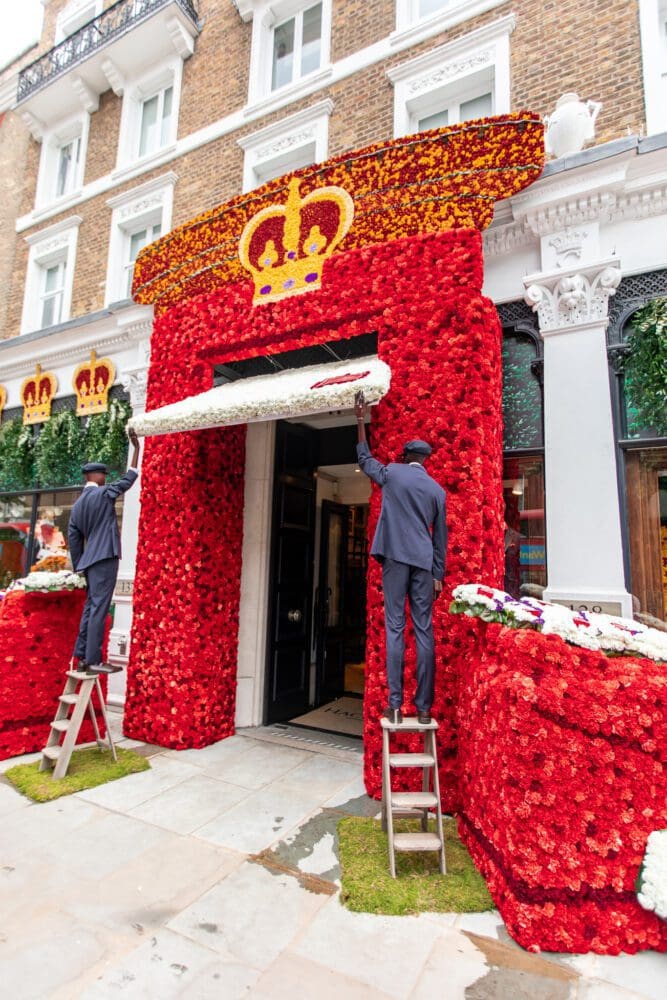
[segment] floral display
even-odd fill
[[[19,589],[7,593],[0,605],[0,760],[40,750],[46,745],[58,705],[58,697],[62,694],[86,593],[78,588],[73,590],[59,590],[48,592],[29,592]],[[87,742],[95,739],[91,721],[87,717],[81,728],[77,742]],[[98,716],[99,733],[104,736],[104,721]],[[106,694],[106,677],[101,677],[102,688]]]
[[[289,369],[277,375],[248,378],[217,387],[193,397],[135,417],[129,422],[139,435],[153,435],[185,430],[197,430],[252,421],[291,415],[295,412],[315,414],[353,406],[355,393],[362,390],[370,403],[376,401],[388,392],[391,374],[387,365],[373,358],[327,366],[312,366],[300,369]]]
[[[643,860],[636,884],[638,901],[643,908],[653,912],[663,920],[667,920],[667,829],[653,831],[649,836]]]
[[[66,569],[68,560],[68,556],[64,555],[50,555],[43,558],[31,567],[31,572],[57,572]]]
[[[611,653],[646,657],[659,661],[667,661],[667,634],[636,621],[605,614],[577,611],[529,597],[515,599],[505,592],[480,584],[468,584],[456,587],[453,592],[452,612],[480,618],[486,622],[494,621],[511,627],[536,629],[545,634],[554,634],[577,646]]]
[[[31,572],[25,577],[14,582],[11,589],[20,589],[30,592],[45,592],[82,589],[86,588],[86,581],[84,576],[69,570],[59,570],[51,572],[39,570]]]
[[[463,227],[482,229],[491,222],[495,202],[515,194],[538,178],[544,162],[543,127],[538,115],[524,112],[471,121],[373,145],[308,167],[269,182],[195,218],[142,251],[136,262],[133,291],[136,302],[153,303],[158,314],[176,303],[239,281],[246,282],[252,296],[253,282],[245,268],[255,261],[254,274],[261,269],[260,253],[268,241],[263,237],[257,253],[241,260],[238,245],[249,221],[277,204],[287,204],[291,182],[298,178],[301,198],[306,201],[315,191],[328,186],[341,189],[354,201],[354,220],[336,250],[341,253],[387,241]],[[326,241],[340,238],[340,230],[330,233],[321,218],[313,216],[312,223],[321,225]],[[276,243],[269,255],[281,251],[274,233],[269,233]],[[304,244],[312,230],[310,223],[301,236]]]
[[[559,636],[478,621],[472,624],[466,669],[462,670],[458,709],[460,797],[460,833],[486,881],[511,935],[529,950],[612,953],[650,948],[667,951],[667,925],[638,904],[635,885],[649,834],[667,823],[667,784],[662,760],[667,734],[664,707],[667,684],[664,666],[646,658],[614,657],[566,643]]]

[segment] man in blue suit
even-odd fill
[[[130,468],[122,478],[106,486],[107,466],[101,463],[90,463],[81,467],[87,483],[72,509],[68,529],[68,538],[73,568],[85,575],[88,589],[73,656],[78,662],[78,670],[96,673],[112,673],[120,669],[102,661],[102,649],[106,619],[114,592],[120,556],[120,537],[116,518],[115,503],[119,496],[131,488],[138,476],[139,444],[135,430],[129,430],[129,436],[134,449]]]
[[[384,715],[395,725],[402,722],[405,603],[409,599],[417,651],[417,688],[415,698],[418,722],[428,725],[433,700],[435,663],[432,612],[434,599],[442,592],[445,567],[447,536],[445,490],[425,471],[424,464],[432,448],[421,440],[410,441],[404,447],[403,462],[385,466],[372,457],[366,440],[365,421],[367,410],[363,394],[358,393],[355,408],[358,428],[357,456],[360,469],[382,489],[382,507],[370,552],[382,565],[386,636],[386,667],[390,701]]]

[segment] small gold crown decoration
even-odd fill
[[[86,416],[96,413],[106,412],[108,408],[108,396],[115,377],[115,366],[109,358],[96,359],[96,351],[92,350],[89,361],[78,366],[74,373],[72,384],[77,397],[76,416]]]
[[[347,191],[335,185],[313,190],[302,199],[299,193],[299,180],[293,177],[289,183],[289,192],[286,204],[268,206],[250,219],[242,233],[239,246],[239,257],[243,265],[253,276],[255,288],[253,304],[275,301],[320,288],[324,264],[348,232],[354,218],[354,203]]]
[[[21,386],[20,395],[24,410],[23,421],[25,425],[44,422],[50,419],[52,401],[57,388],[57,380],[53,372],[41,372],[41,366],[37,363],[34,375],[25,379]]]
[[[0,385],[0,424],[2,421],[2,414],[6,404],[7,398],[7,392],[4,386]]]

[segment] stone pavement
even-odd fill
[[[152,770],[47,804],[31,804],[0,780],[0,992],[12,1000],[103,1000],[107,998],[223,1000],[381,1000],[647,1000],[667,997],[667,958],[653,953],[617,957],[532,955],[512,943],[497,913],[385,917],[351,913],[340,905],[337,893],[336,823],[343,814],[375,815],[378,806],[364,795],[360,754],[287,741],[271,742],[259,730],[198,750],[175,752],[125,741],[150,756]],[[0,772],[18,761],[1,762]]]

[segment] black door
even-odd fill
[[[279,422],[277,426],[275,468],[275,485],[272,542],[272,566],[270,599],[272,608],[268,650],[268,690],[267,719],[268,723],[285,720],[307,711],[309,698],[311,615],[315,498],[315,432],[304,425]]]
[[[322,501],[319,574],[315,612],[317,679],[316,704],[321,704],[340,696],[345,688],[345,646],[346,642],[345,603],[346,564],[349,507],[329,501]]]

